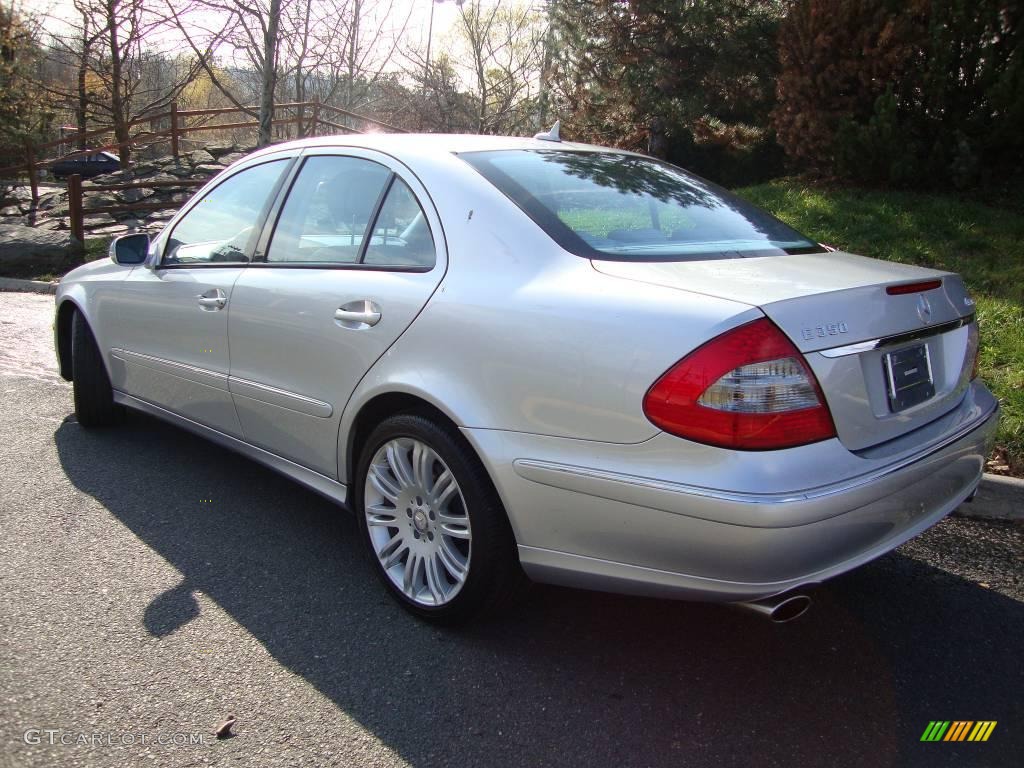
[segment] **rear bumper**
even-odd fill
[[[793,492],[754,493],[719,490],[620,472],[622,458],[614,471],[522,456],[528,442],[519,436],[489,447],[505,457],[491,468],[517,533],[521,563],[534,580],[578,587],[644,595],[726,601],[758,599],[822,581],[856,567],[891,550],[939,521],[973,493],[979,482],[998,421],[998,404],[984,388],[977,385],[965,402],[956,428],[918,453],[886,461],[863,459],[868,471],[842,481]],[[494,441],[493,435],[471,435],[474,442]],[[495,457],[484,444],[481,455]],[[813,465],[803,476],[815,477]],[[779,455],[765,460],[786,460]]]

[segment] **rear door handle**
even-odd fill
[[[221,289],[211,289],[197,296],[199,306],[206,311],[216,311],[222,309],[226,304],[228,299],[226,293]]]
[[[380,321],[381,315],[380,307],[370,300],[358,300],[347,303],[336,310],[334,314],[334,320],[341,327],[352,329],[360,329],[372,327]]]

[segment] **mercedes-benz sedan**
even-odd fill
[[[381,581],[403,606],[424,617],[454,621],[500,601],[526,574],[534,580],[617,592],[751,604],[784,619],[802,610],[801,590],[878,557],[934,524],[975,492],[997,420],[997,402],[975,376],[978,336],[973,303],[958,275],[835,252],[706,181],[646,156],[553,140],[431,135],[322,137],[267,148],[232,165],[203,188],[151,242],[141,233],[118,239],[108,260],[80,267],[63,278],[56,297],[56,342],[62,375],[74,382],[75,413],[83,428],[111,424],[120,405],[153,414],[243,453],[354,510]]]

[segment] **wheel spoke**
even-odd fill
[[[425,573],[427,585],[435,604],[439,605],[444,602],[444,582],[438,566],[438,559],[436,555],[425,560]]]
[[[403,591],[411,597],[415,597],[415,588],[419,586],[417,576],[422,559],[417,553],[410,551],[409,557],[406,562],[403,577]]]
[[[405,448],[404,450],[396,440],[388,444],[386,453],[388,464],[394,476],[402,488],[407,488],[414,484],[412,469],[407,458]]]
[[[432,484],[432,475],[431,471],[434,460],[434,453],[428,447],[417,441],[414,445],[412,453],[412,465],[413,477],[416,485],[420,488],[428,492]]]
[[[408,550],[400,531],[392,536],[377,553],[377,555],[384,569],[387,570],[401,562],[403,556]]]
[[[450,470],[446,469],[438,478],[431,492],[431,504],[437,509],[444,509],[454,494],[458,492],[458,485]]]
[[[376,464],[371,464],[369,471],[370,480],[374,488],[389,501],[393,504],[397,504],[399,494],[400,490],[391,477],[387,468]]]
[[[399,527],[400,523],[397,515],[398,510],[394,508],[381,505],[374,505],[367,508],[367,524],[371,526]]]
[[[454,547],[450,542],[442,538],[441,545],[438,550],[438,556],[441,563],[457,583],[461,583],[465,578],[467,569],[467,565],[463,557]]]

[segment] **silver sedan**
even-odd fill
[[[500,602],[526,580],[637,594],[744,604],[782,621],[805,610],[804,589],[879,556],[936,523],[975,492],[996,424],[998,404],[974,373],[979,339],[973,303],[958,275],[834,252],[703,179],[642,155],[542,138],[379,135],[319,138],[270,147],[242,159],[209,182],[153,240],[139,233],[115,240],[109,260],[81,266],[61,280],[56,299],[56,344],[62,376],[74,382],[75,412],[83,428],[108,426],[126,406],[170,421],[261,462],[353,510],[382,583],[403,606],[421,617],[454,622]]]

